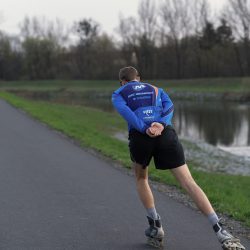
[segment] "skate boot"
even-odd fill
[[[223,229],[222,225],[222,221],[220,220],[218,223],[213,226],[214,231],[215,231],[219,241],[221,243],[222,249],[227,250],[245,250],[245,247],[240,243],[240,239],[239,239],[235,237],[229,233],[224,229]]]
[[[147,244],[149,244],[151,246],[158,248],[163,248],[163,244],[164,232],[161,223],[159,215],[157,220],[153,220],[153,219],[147,216],[147,217],[149,224],[149,229],[148,227],[145,231],[145,234],[147,238]]]

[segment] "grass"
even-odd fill
[[[58,90],[83,91],[91,89],[100,89],[108,91],[112,90],[118,86],[118,81],[100,80],[38,80],[34,81],[0,81],[0,89],[5,90],[38,90],[43,91],[54,90]]]
[[[9,93],[4,92],[0,92],[0,97],[6,100],[13,105],[24,110],[37,119],[47,124],[51,127],[64,133],[80,142],[81,146],[93,148],[102,154],[109,157],[114,160],[119,162],[124,166],[130,168],[130,163],[129,154],[127,144],[114,138],[112,134],[117,131],[126,130],[126,123],[116,114],[108,113],[94,109],[80,106],[72,106],[27,100]],[[210,173],[195,170],[190,166],[192,174],[198,183],[207,194],[216,209],[217,210],[243,222],[249,227],[250,225],[250,177],[246,176],[233,176],[224,174]],[[150,170],[150,176],[155,180],[172,185],[179,186],[176,182],[169,171],[163,171],[155,170],[151,165]]]
[[[244,78],[208,78],[200,79],[178,80],[145,80],[148,82],[156,85],[168,90],[176,91],[199,92],[222,93],[250,93],[250,78],[246,77]],[[18,90],[38,90],[42,91],[49,90],[55,90],[64,89],[72,91],[83,91],[91,89],[98,89],[104,91],[112,91],[118,87],[118,81],[112,80],[47,80],[38,80],[34,81],[13,81],[9,82],[5,81],[0,81],[0,89],[5,90],[13,89]]]

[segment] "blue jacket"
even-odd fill
[[[167,94],[161,89],[149,84],[136,81],[132,81],[127,83],[115,91],[112,95],[112,102],[114,106],[121,116],[127,121],[128,125],[128,130],[135,129],[141,133],[145,133],[150,126],[152,122],[157,122],[162,123],[165,125],[171,125],[171,119],[172,121],[174,107],[172,102]]]

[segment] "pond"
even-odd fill
[[[186,137],[204,141],[208,143],[219,147],[225,150],[241,155],[250,157],[250,105],[248,104],[221,102],[197,102],[175,101],[175,108],[174,125],[179,134]]]

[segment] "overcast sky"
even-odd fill
[[[25,16],[34,17],[32,16],[45,17],[51,20],[58,18],[64,21],[70,27],[74,22],[84,18],[90,18],[90,17],[101,24],[102,30],[107,32],[110,34],[114,32],[114,28],[118,26],[119,15],[128,16],[136,16],[138,4],[141,0],[66,0],[0,0],[0,30],[4,30],[8,33],[16,33],[19,31],[18,24],[23,20]],[[226,0],[207,0],[210,2],[213,9],[219,9],[224,4]],[[156,2],[160,2],[160,0],[155,0]]]

